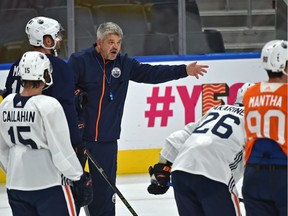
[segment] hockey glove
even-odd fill
[[[80,135],[83,136],[85,125],[85,113],[84,111],[87,106],[88,102],[88,96],[87,92],[84,91],[80,89],[76,89],[75,92],[75,105],[78,116],[78,126]]]
[[[82,207],[88,205],[92,202],[93,198],[92,179],[90,174],[86,172],[83,172],[85,173],[81,176],[80,180],[76,181],[73,182],[72,191],[75,203],[78,207]]]
[[[75,149],[76,155],[77,157],[80,162],[80,163],[84,170],[87,159],[86,148],[84,141],[82,144],[76,147],[75,147],[74,151]]]
[[[75,92],[75,101],[76,109],[79,115],[80,114],[84,111],[84,110],[86,107],[88,103],[88,96],[87,92],[84,91],[80,89],[76,89]]]
[[[159,195],[157,194],[162,194],[166,193],[169,188],[170,177],[171,173],[171,164],[164,164],[158,163],[154,165],[154,167],[149,166],[149,174],[151,179],[151,183],[148,187],[147,189],[150,194]]]

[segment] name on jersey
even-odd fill
[[[35,111],[27,111],[21,110],[23,111],[3,111],[3,122],[34,122],[35,120]]]
[[[239,115],[244,116],[244,111],[243,107],[227,106],[222,106],[224,105],[220,106],[213,107],[213,110],[221,110],[230,112],[235,113]]]
[[[281,107],[282,105],[282,96],[272,95],[260,95],[258,96],[250,97],[248,106],[251,107],[271,106],[277,107]]]
[[[13,76],[20,76],[19,67],[18,65],[15,65],[13,69]]]

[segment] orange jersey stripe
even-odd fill
[[[269,83],[261,82],[263,83],[258,83],[248,89],[244,96],[243,101],[245,108],[244,112],[245,118],[245,129],[247,137],[247,140],[245,152],[245,161],[247,162],[251,153],[254,144],[257,139],[262,138],[268,138],[273,140],[278,143],[283,152],[287,155],[287,132],[288,128],[287,124],[288,120],[287,109],[287,84],[279,83]]]
[[[241,212],[240,207],[238,196],[233,192],[231,193],[233,198],[233,203],[236,209],[236,214],[237,216],[241,216]]]
[[[63,187],[65,191],[65,196],[66,194],[67,200],[68,210],[71,215],[72,216],[77,216],[76,213],[76,212],[73,196],[69,185],[64,185]]]

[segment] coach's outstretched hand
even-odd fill
[[[158,163],[154,165],[154,167],[149,166],[149,172],[151,180],[151,184],[149,185],[147,189],[150,194],[152,194],[157,195],[166,193],[169,188],[170,177],[171,173],[171,166],[170,164],[166,164]]]
[[[199,78],[199,76],[204,76],[205,73],[207,73],[207,68],[209,68],[209,66],[207,65],[200,65],[196,63],[198,62],[193,62],[191,63],[186,66],[186,71],[189,76],[195,76],[198,80]]]
[[[87,172],[83,172],[85,173],[81,176],[80,180],[76,181],[73,182],[72,191],[75,203],[78,207],[82,207],[87,205],[91,203],[93,199],[93,198],[92,179],[90,174]]]

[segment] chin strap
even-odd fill
[[[57,52],[56,46],[57,42],[61,40],[61,39],[56,38],[54,41],[54,45],[51,47],[46,47],[43,43],[40,45],[44,48],[52,51],[52,55],[53,55],[57,57],[58,55],[58,50]]]
[[[58,55],[57,49],[53,49],[54,55],[55,56],[57,57]]]

